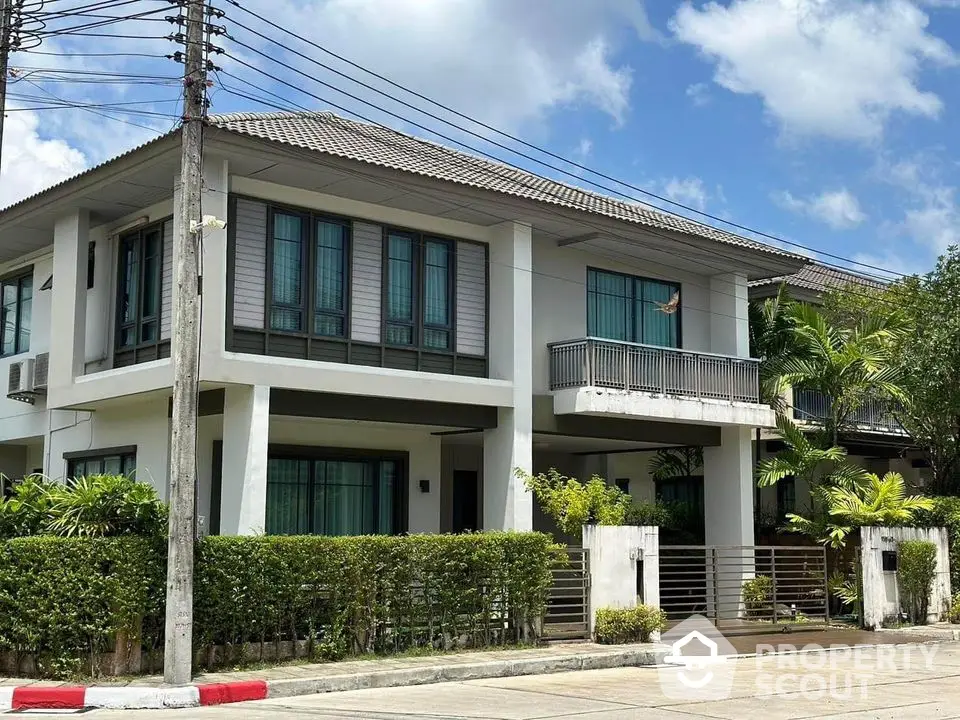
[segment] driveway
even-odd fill
[[[97,711],[87,715],[105,720],[223,720],[232,719],[393,720],[427,718],[434,720],[491,720],[608,719],[612,720],[720,718],[760,718],[774,720],[797,718],[841,718],[848,720],[867,718],[960,718],[960,643],[863,648],[843,653],[818,652],[731,660],[723,672],[729,672],[730,690],[723,699],[696,699],[694,690],[675,691],[674,685],[683,669],[629,668],[328,694],[186,710],[150,711]],[[660,681],[665,680],[671,689],[665,693]]]

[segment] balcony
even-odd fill
[[[868,400],[850,416],[847,423],[850,429],[857,431],[890,434],[905,436],[905,432],[894,416],[890,402],[875,398]],[[830,416],[830,399],[818,390],[793,390],[793,413],[795,421],[817,424],[822,423],[824,419]]]
[[[554,395],[555,412],[606,415],[630,415],[687,422],[745,425],[752,427],[773,426],[773,410],[759,402],[759,360],[594,338],[588,338],[549,344],[550,364],[550,388]]]

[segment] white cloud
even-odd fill
[[[695,177],[679,178],[673,177],[663,183],[663,192],[669,199],[700,211],[705,210],[710,196],[701,178]]]
[[[670,25],[678,40],[695,46],[716,65],[714,82],[734,93],[760,95],[766,110],[788,133],[826,136],[850,140],[872,140],[882,135],[884,124],[893,112],[936,119],[944,106],[937,94],[919,87],[919,74],[924,65],[949,66],[958,63],[958,57],[948,44],[928,32],[928,15],[906,0],[734,0],[728,7],[712,1],[698,9],[688,2],[679,9]]]
[[[642,0],[528,0],[520,3],[509,0],[252,0],[247,7],[370,69],[492,125],[512,131],[540,122],[552,111],[565,106],[584,106],[599,110],[620,124],[628,114],[632,70],[612,60],[617,44],[634,39],[655,40],[659,37],[648,21]],[[264,31],[312,57],[320,54],[270,28]],[[303,85],[319,95],[347,103],[341,96],[308,82]],[[376,102],[410,118],[417,115],[378,96]],[[266,52],[283,55],[276,45],[258,45]],[[346,81],[331,79],[331,83],[358,91]],[[318,101],[300,96],[297,101],[315,107]],[[318,67],[304,63],[302,69],[316,75]],[[256,42],[245,32],[237,31],[246,43]],[[357,75],[356,69],[338,65],[338,69]],[[251,19],[239,14],[245,25]]]
[[[960,205],[958,201],[958,188],[942,179],[939,170],[939,162],[931,156],[919,155],[913,158],[893,163],[882,163],[878,169],[879,176],[901,190],[906,204],[903,220],[896,226],[900,233],[908,236],[917,243],[930,249],[935,253],[942,253],[951,245],[960,244]]]
[[[702,82],[690,85],[686,89],[686,94],[695,106],[703,106],[709,103],[710,99],[708,85]]]
[[[592,153],[593,147],[593,143],[591,139],[585,137],[580,140],[574,152],[575,155],[581,158],[588,158]]]
[[[808,216],[822,222],[835,229],[849,229],[862,223],[868,217],[861,209],[857,198],[845,188],[836,190],[824,191],[817,195],[806,198],[799,198],[787,191],[774,193],[773,200],[781,207],[795,213]]]
[[[63,140],[46,137],[39,134],[40,118],[35,111],[17,111],[13,107],[7,115],[4,126],[2,161],[0,168],[0,209],[84,170],[87,163],[83,153]]]

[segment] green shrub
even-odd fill
[[[594,476],[585,484],[561,474],[552,467],[546,474],[530,475],[517,468],[516,473],[537,500],[544,512],[555,521],[560,531],[569,536],[579,538],[582,534],[582,528],[584,524],[623,525],[631,504],[630,496],[615,486],[608,485],[602,477]]]
[[[960,593],[955,593],[952,599],[948,610],[947,621],[953,624],[960,624]]]
[[[635,502],[626,512],[624,524],[635,526],[645,526],[668,527],[672,525],[674,519],[671,506],[661,502]]]
[[[393,653],[417,647],[450,648],[488,646],[536,639],[536,619],[542,616],[552,579],[550,569],[556,548],[548,536],[537,533],[492,532],[463,535],[438,535],[339,537],[208,537],[197,545],[194,636],[197,647],[308,639],[311,654],[332,657],[355,653]]]
[[[78,538],[32,537],[0,542],[0,650],[15,653],[19,664],[31,656],[41,676],[60,677],[79,672],[99,674],[98,656],[108,648],[115,633],[135,630],[141,617],[159,614],[165,585],[165,549],[161,540],[142,538]]]
[[[620,644],[642,642],[649,642],[652,634],[664,630],[666,626],[666,615],[660,608],[641,604],[633,608],[602,608],[596,611],[594,634],[596,642],[602,644]]]
[[[933,509],[918,513],[913,524],[919,527],[943,527],[947,529],[948,535],[951,583],[951,587],[960,588],[960,497],[950,497],[945,496],[931,498],[934,504]]]
[[[907,613],[914,624],[924,624],[926,620],[929,600],[936,571],[936,545],[930,541],[908,540],[899,542],[898,549],[897,579],[902,603],[906,606]]]
[[[15,484],[10,498],[0,500],[0,538],[6,538],[42,535],[109,537],[126,535],[161,536],[166,532],[167,506],[160,499],[152,486],[121,475],[95,475],[68,480],[64,483],[48,481],[39,476],[30,476]]]
[[[772,599],[773,589],[773,581],[771,577],[763,575],[759,575],[742,583],[741,594],[745,609],[748,615],[753,616],[762,615],[769,611],[773,617]]]

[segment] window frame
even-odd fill
[[[398,348],[422,352],[457,355],[456,344],[457,318],[456,314],[457,280],[457,244],[460,240],[440,235],[385,225],[382,228],[381,278],[381,345],[387,348]],[[412,247],[412,320],[411,326],[412,343],[393,343],[387,338],[389,325],[403,326],[407,323],[388,320],[389,284],[389,239],[391,235],[406,237],[410,239]],[[426,272],[426,242],[440,243],[446,246],[448,260],[446,297],[448,312],[448,320],[446,325],[425,322]],[[424,330],[436,330],[448,333],[449,340],[446,349],[424,345]],[[487,290],[487,301],[489,309],[489,280]]]
[[[117,283],[115,301],[114,352],[123,353],[156,347],[167,340],[162,339],[163,287],[164,227],[172,218],[166,218],[129,231],[118,236],[116,261],[117,273]],[[149,232],[157,232],[159,236],[156,276],[156,315],[145,319],[156,324],[156,336],[154,340],[142,341],[142,329],[145,318],[142,313],[145,270],[145,235]],[[137,236],[138,254],[138,278],[135,321],[124,321],[123,302],[125,267],[123,260],[124,241],[133,236]],[[128,345],[121,345],[123,331],[132,327],[135,332],[135,342]]]
[[[776,483],[777,493],[777,513],[778,517],[781,521],[785,519],[787,514],[796,513],[796,478],[793,476],[786,476]],[[793,501],[788,503],[788,499]]]
[[[671,289],[671,293],[681,293],[683,285],[679,282],[621,272],[593,266],[587,266],[585,301],[586,319],[586,336],[613,342],[626,342],[657,347],[662,347],[679,350],[683,348],[683,327],[682,316],[683,310],[682,301],[673,315],[676,317],[676,344],[671,346],[653,345],[635,337],[636,327],[636,309],[638,302],[636,291],[638,282],[647,282],[660,284]],[[591,333],[590,322],[590,283],[591,273],[601,273],[619,277],[629,280],[631,311],[631,321],[628,330],[628,340],[616,340],[601,337]],[[640,303],[646,302],[641,298]]]
[[[123,467],[125,458],[132,458],[133,470],[129,473],[131,477],[135,477],[137,461],[137,445],[128,446],[112,447],[63,453],[63,458],[66,463],[65,479],[71,479],[75,477],[76,464],[80,462],[88,462],[105,459],[116,456],[120,456],[121,472]]]
[[[352,269],[353,223],[351,219],[259,199],[266,207],[266,259],[264,295],[265,306],[264,329],[268,336],[273,335],[349,342],[352,292]],[[340,336],[315,333],[317,281],[316,227],[320,223],[339,225],[343,231],[342,266],[343,285],[342,294],[342,308],[343,332]],[[274,300],[275,215],[279,214],[301,217],[301,242],[300,265],[301,300],[300,305],[276,304]],[[299,311],[301,315],[301,325],[299,330],[274,329],[272,321],[274,307]],[[336,316],[334,312],[323,310],[321,315]]]
[[[29,352],[32,333],[33,319],[33,302],[35,295],[34,269],[32,265],[28,268],[22,268],[0,279],[0,305],[2,305],[3,287],[15,284],[17,296],[16,303],[16,317],[14,323],[14,350],[8,353],[3,351],[2,338],[2,333],[0,333],[0,358],[6,358]],[[23,281],[29,278],[31,282],[31,319],[25,346],[21,346],[23,301],[22,292]]]
[[[320,461],[362,462],[371,464],[389,461],[395,463],[397,470],[394,489],[394,506],[392,512],[392,536],[400,535],[408,532],[409,514],[409,453],[397,451],[311,446],[279,445],[269,445],[268,450],[268,462],[273,459],[291,460],[309,463],[308,508],[313,506],[317,487],[314,463]],[[374,482],[374,515],[379,516],[379,484]],[[314,535],[314,514],[310,511],[307,515],[307,534]]]

